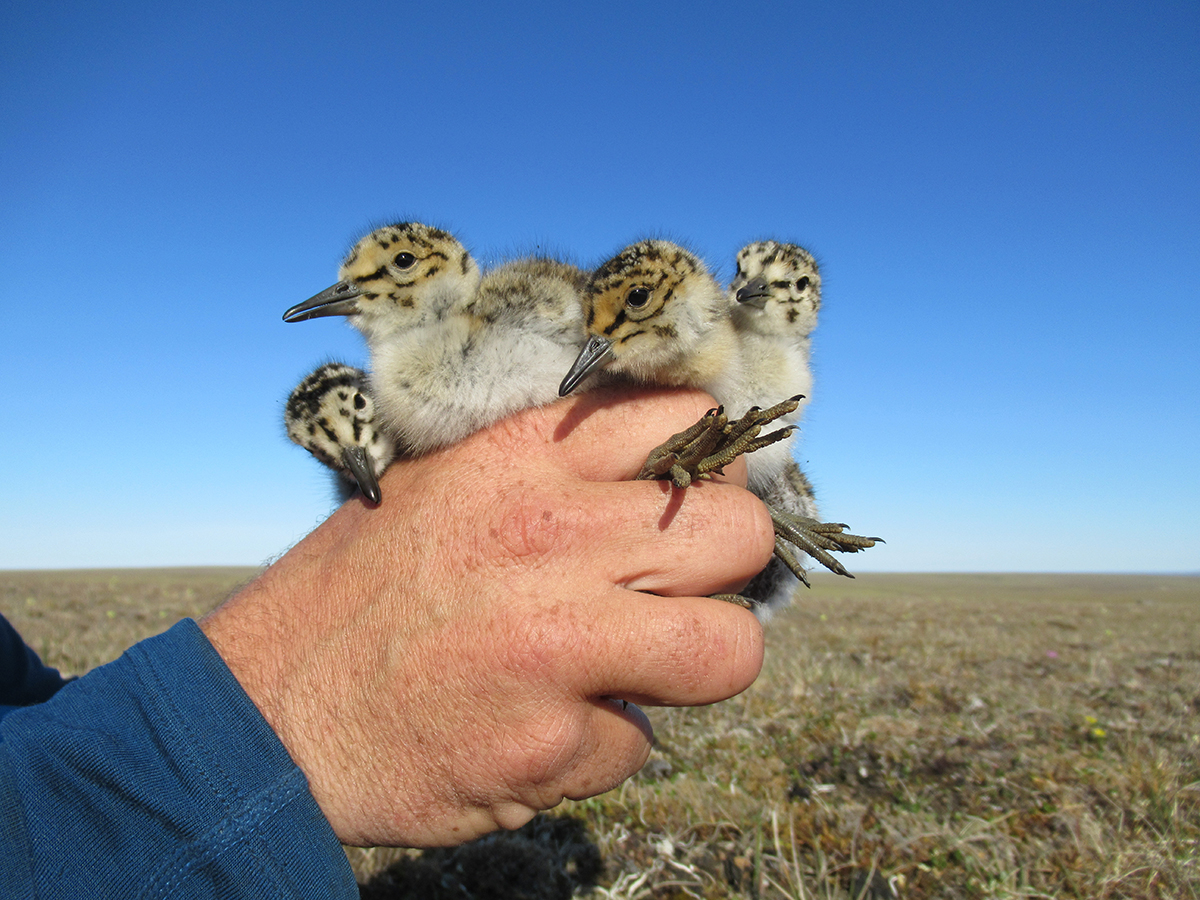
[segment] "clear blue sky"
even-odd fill
[[[360,233],[386,219],[413,218],[449,227],[485,262],[541,247],[591,264],[648,233],[686,240],[728,278],[736,250],[748,240],[772,236],[808,245],[823,264],[825,301],[814,343],[816,385],[799,452],[828,515],[890,542],[850,562],[856,570],[1200,571],[1200,5],[1184,2],[530,4],[8,2],[0,9],[0,351],[7,383],[0,468],[0,568],[259,563],[280,553],[328,513],[331,493],[317,464],[283,437],[281,404],[298,377],[329,356],[363,362],[358,336],[339,319],[285,326],[282,310],[333,282],[340,255]]]

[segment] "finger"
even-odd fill
[[[432,557],[441,568],[495,571],[501,579],[511,574],[514,563],[544,582],[548,577],[583,590],[603,590],[614,584],[673,595],[700,595],[736,589],[766,566],[774,547],[773,525],[764,505],[745,489],[732,485],[705,483],[682,491],[660,482],[585,482],[553,468],[531,474],[501,469],[505,477],[480,484],[480,471],[492,470],[474,458],[469,465],[446,466],[437,478],[423,480],[437,488],[432,499],[424,496],[425,488],[381,482],[385,488],[409,502],[395,506],[406,513],[427,502],[436,517],[444,509],[473,509],[454,540],[459,552]]]
[[[653,735],[653,729],[645,713],[636,706],[619,699],[601,698],[593,701],[593,712],[590,718],[586,742],[582,747],[578,762],[563,778],[558,788],[562,796],[574,800],[582,800],[605,792],[618,786],[642,768],[649,756]]]
[[[745,690],[760,673],[763,657],[763,635],[761,625],[751,612],[733,604],[710,598],[661,597],[620,590],[593,606],[594,636],[587,670],[578,673],[580,688],[593,695],[619,697],[638,704],[673,706],[701,705],[719,702]]]
[[[588,391],[540,409],[522,412],[491,428],[492,438],[526,447],[533,441],[549,445],[553,450],[552,457],[585,480],[600,481],[629,480],[636,476],[650,451],[676,433],[693,425],[709,410],[717,405],[711,396],[697,390],[649,388],[630,385],[622,385]],[[739,470],[740,462],[729,466],[727,476]]]
[[[570,694],[562,699],[565,704],[551,721],[544,721],[510,736],[509,756],[520,761],[510,774],[513,791],[504,800],[526,810],[543,810],[557,806],[564,798],[583,799],[611,789],[638,771],[648,757],[654,731],[644,713],[636,707],[618,699],[586,697]],[[563,743],[563,734],[576,735]],[[500,811],[502,803],[493,808]]]
[[[735,485],[698,484],[681,491],[664,482],[584,485],[580,490],[585,518],[578,525],[582,542],[575,550],[587,554],[608,582],[636,590],[680,596],[699,596],[736,590],[768,564],[774,547],[774,530],[766,507],[751,493]]]

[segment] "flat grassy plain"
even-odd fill
[[[816,898],[970,898],[981,897],[1196,898],[1200,889],[1200,576],[864,574],[854,581],[819,574],[794,606],[767,626],[767,662],[758,682],[738,698],[703,709],[650,709],[657,742],[645,770],[613,792],[541,815],[520,831],[493,835],[458,849],[427,851],[347,849],[366,898],[767,897]],[[252,568],[0,573],[0,608],[48,663],[75,674],[114,658],[135,640],[164,630],[180,617],[201,615],[256,573]]]

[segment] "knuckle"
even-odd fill
[[[661,399],[662,408],[660,413],[664,421],[671,427],[673,432],[678,432],[695,424],[707,413],[718,406],[717,401],[708,393],[697,389],[673,389]]]
[[[540,566],[551,556],[572,542],[575,531],[570,511],[561,501],[522,481],[518,482],[498,494],[489,512],[482,521],[482,555],[492,563],[501,566],[519,565]]]
[[[508,657],[506,664],[511,671],[526,679],[550,680],[560,690],[566,686],[558,683],[564,667],[569,671],[573,661],[584,654],[589,628],[573,611],[567,602],[558,602],[552,606],[538,611],[536,615],[525,615],[509,618],[507,632],[502,638]]]
[[[583,743],[583,724],[561,710],[553,710],[531,718],[513,747],[514,753],[511,763],[519,784],[543,788],[557,783],[573,768]]]

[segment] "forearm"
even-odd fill
[[[12,712],[0,725],[0,821],[4,828],[0,881],[4,896],[75,897],[119,896],[266,897],[358,896],[341,848],[309,792],[305,777],[200,630],[189,620],[132,648],[120,659],[69,684],[47,703]]]

